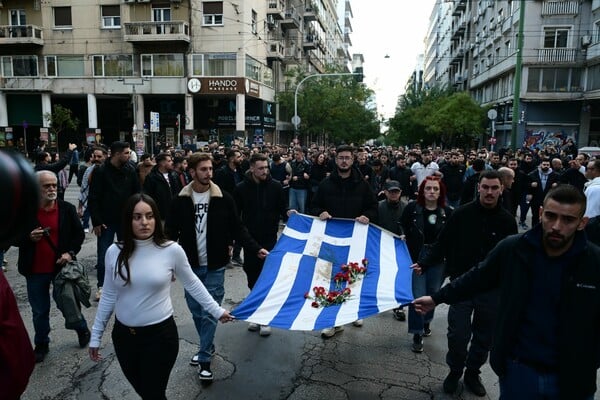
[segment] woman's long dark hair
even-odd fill
[[[152,239],[155,245],[164,248],[168,241],[163,229],[158,208],[155,201],[147,194],[139,193],[131,196],[127,201],[123,209],[122,223],[123,235],[123,240],[117,244],[121,251],[117,257],[116,272],[125,282],[124,286],[130,283],[130,273],[129,260],[135,250],[135,239],[132,226],[133,212],[136,205],[141,202],[148,204],[151,208],[155,221],[155,227]]]

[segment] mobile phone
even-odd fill
[[[45,227],[43,230],[43,235],[45,236],[49,236],[51,228],[49,227]]]

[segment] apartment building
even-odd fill
[[[570,137],[580,146],[597,145],[600,141],[600,0],[571,1],[555,0],[454,0],[438,2],[432,12],[425,56],[425,81],[427,85],[450,85],[470,92],[478,103],[495,108],[498,116],[495,122],[497,146],[511,146],[514,134],[516,148],[525,143],[529,146],[541,146],[548,143],[561,144]],[[480,139],[480,145],[488,144],[490,133]],[[519,36],[521,17],[523,42],[520,49]],[[517,71],[517,61],[520,55],[521,68]]]
[[[135,142],[147,151],[159,142],[188,145],[215,139],[228,143],[239,138],[249,143],[289,141],[293,134],[289,119],[280,120],[276,99],[277,90],[286,90],[284,77],[289,68],[299,67],[309,71],[322,72],[326,64],[348,62],[349,58],[344,52],[344,35],[337,21],[336,0],[255,0],[233,1],[169,0],[1,0],[0,5],[0,146],[23,144],[31,151],[39,138],[48,139],[48,122],[44,117],[56,103],[69,108],[80,121],[79,131],[58,139],[62,149],[68,141],[101,140],[107,143],[121,139]]]

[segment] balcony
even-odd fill
[[[317,19],[317,13],[318,13],[317,9],[312,6],[307,6],[305,9],[303,16],[305,22],[306,21],[316,21]]]
[[[294,46],[285,47],[284,53],[285,55],[285,62],[289,64],[296,64],[300,62],[301,57],[301,53],[299,49],[295,46]]]
[[[276,20],[280,20],[284,19],[285,6],[285,1],[283,0],[267,0],[268,5],[267,10],[267,15],[272,15]]]
[[[124,41],[131,42],[181,42],[190,43],[190,35],[188,22],[180,21],[164,21],[158,22],[145,21],[141,22],[128,22],[124,23]]]
[[[310,53],[308,57],[308,59],[311,65],[320,73],[324,73],[325,71],[325,67],[323,63],[315,54],[311,53]]]
[[[579,11],[579,1],[543,1],[541,16],[567,15],[577,15]]]
[[[278,40],[267,40],[267,62],[278,61],[283,61],[285,57],[285,47],[282,41]]]
[[[543,63],[561,63],[574,62],[575,60],[577,49],[575,48],[543,48],[538,50],[538,62]]]
[[[458,16],[466,10],[467,0],[458,0],[452,11],[452,15],[454,16]]]
[[[34,25],[6,25],[4,26],[0,26],[0,45],[30,45],[43,46],[44,44],[43,33],[42,28]]]
[[[467,24],[466,18],[461,18],[453,23],[452,28],[452,40],[456,40],[460,37],[464,36],[466,30]]]
[[[296,9],[288,9],[285,13],[284,18],[280,23],[281,28],[284,29],[298,29],[300,26],[300,19],[298,13],[294,10]]]
[[[313,50],[317,48],[317,44],[318,38],[314,35],[310,34],[305,36],[303,42],[303,46],[304,50]]]
[[[451,64],[460,64],[462,61],[465,53],[464,48],[460,47],[458,48],[456,48],[452,53],[452,57]]]

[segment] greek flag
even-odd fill
[[[250,294],[232,313],[238,319],[288,330],[315,330],[342,325],[383,312],[412,301],[412,272],[409,267],[412,263],[405,243],[398,237],[374,225],[366,225],[351,220],[333,219],[325,221],[304,215],[292,214],[274,249],[266,259],[261,275]],[[355,263],[361,264],[363,258],[368,260],[367,270],[362,278],[349,285],[351,296],[341,304],[315,307],[313,287],[324,287],[327,291],[336,290],[335,276],[340,272],[342,264]]]

